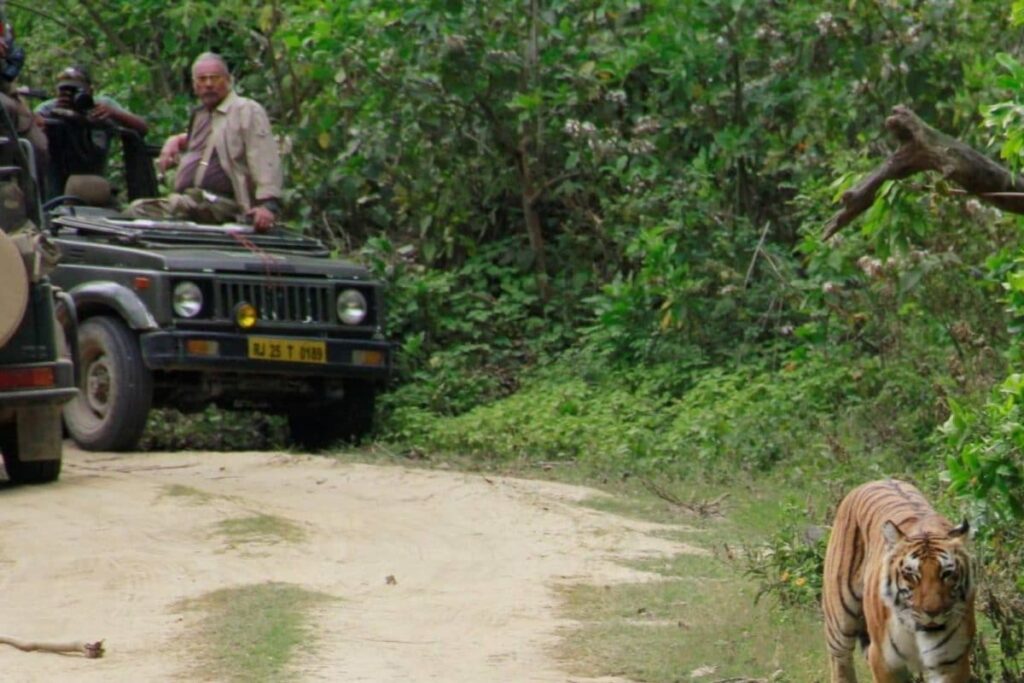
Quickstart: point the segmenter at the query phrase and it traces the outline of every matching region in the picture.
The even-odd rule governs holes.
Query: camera
[[[67,97],[71,109],[75,112],[79,114],[85,115],[95,107],[95,102],[92,94],[84,89],[80,86],[61,86],[60,91],[62,95]]]

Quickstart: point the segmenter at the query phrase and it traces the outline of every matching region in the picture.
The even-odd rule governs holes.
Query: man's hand
[[[115,116],[115,109],[103,103],[98,103],[88,112],[87,117],[90,121],[106,122]]]
[[[158,169],[163,173],[169,168],[178,164],[180,160],[181,153],[187,142],[187,134],[183,133],[168,137],[161,149],[157,162]]]
[[[245,213],[250,219],[255,231],[259,233],[265,232],[271,228],[275,222],[275,216],[273,212],[262,206],[256,206]]]

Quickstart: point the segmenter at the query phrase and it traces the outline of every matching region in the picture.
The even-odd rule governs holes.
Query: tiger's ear
[[[889,520],[883,523],[882,532],[886,544],[890,549],[906,537],[896,524]]]
[[[959,526],[952,528],[948,534],[949,538],[969,537],[970,529],[971,531],[970,525],[966,517],[965,517]]]

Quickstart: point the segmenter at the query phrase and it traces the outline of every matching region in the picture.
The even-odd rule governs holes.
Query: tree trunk
[[[1024,179],[963,143],[929,126],[907,107],[898,104],[886,121],[886,127],[902,144],[893,154],[854,187],[844,193],[841,199],[844,208],[836,213],[826,224],[824,238],[828,239],[872,206],[877,192],[885,181],[902,179],[923,171],[938,171],[947,179],[963,188],[967,193],[975,195],[1002,210],[1024,215]]]

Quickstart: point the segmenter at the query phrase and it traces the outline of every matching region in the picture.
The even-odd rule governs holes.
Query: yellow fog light
[[[234,316],[236,323],[241,329],[248,329],[253,327],[258,320],[258,316],[256,308],[252,305],[247,303],[240,303],[235,307]]]

